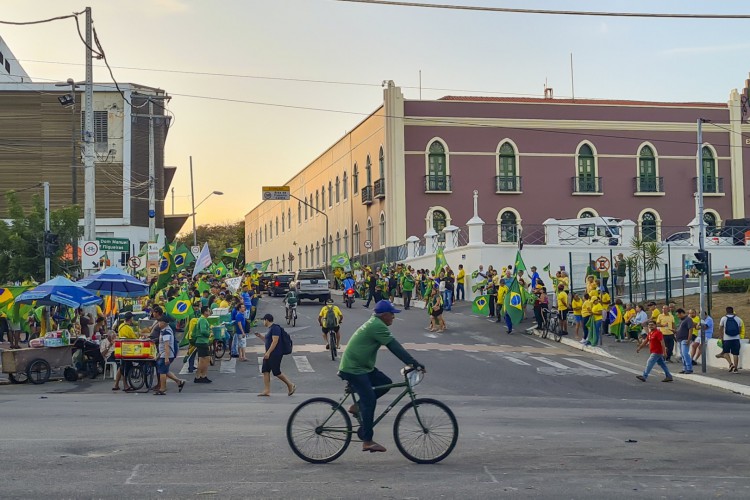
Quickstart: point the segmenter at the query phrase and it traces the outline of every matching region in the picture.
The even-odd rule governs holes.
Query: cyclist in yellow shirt
[[[557,288],[558,289],[557,296],[557,306],[559,318],[559,322],[561,330],[561,335],[567,335],[568,331],[567,330],[568,324],[567,320],[569,307],[568,300],[568,295],[565,291],[564,284],[559,284]]]
[[[576,340],[580,340],[580,332],[582,321],[582,309],[583,301],[577,293],[573,293],[573,297],[571,301],[572,314],[574,315],[575,331]]]
[[[336,333],[336,347],[339,348],[341,339],[340,326],[343,322],[343,315],[340,309],[334,304],[332,299],[328,299],[327,303],[321,310],[318,317],[318,321],[322,329],[322,333],[326,349],[330,348],[328,341],[328,334],[331,330]]]

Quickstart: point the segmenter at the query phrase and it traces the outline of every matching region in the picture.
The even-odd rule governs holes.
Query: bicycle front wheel
[[[135,390],[139,390],[146,384],[146,379],[145,366],[141,364],[132,364],[129,369],[127,376],[127,381],[129,386]]]
[[[308,462],[317,464],[328,463],[336,459],[342,455],[350,444],[352,437],[352,426],[350,417],[337,402],[327,398],[320,397],[308,400],[299,405],[289,417],[286,430],[288,442],[293,452],[300,458]]]
[[[220,359],[224,356],[225,352],[225,346],[223,341],[219,341],[221,342],[216,342],[215,349],[214,347],[214,352],[216,359]]]
[[[432,399],[421,398],[410,402],[401,409],[394,422],[394,440],[399,451],[408,459],[418,464],[434,464],[446,458],[452,451],[457,443],[458,435],[458,426],[456,418],[450,409],[442,402]]]
[[[333,332],[329,332],[329,348],[331,355],[333,361],[335,361],[337,356],[336,339],[336,334]]]
[[[561,329],[558,320],[554,320],[553,322],[553,326],[552,331],[554,336],[554,340],[557,342],[561,342],[562,337],[561,333]]]

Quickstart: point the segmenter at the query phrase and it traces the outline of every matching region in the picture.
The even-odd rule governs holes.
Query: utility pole
[[[93,241],[96,237],[95,178],[94,145],[93,87],[92,42],[92,30],[91,7],[86,7],[85,13],[86,65],[86,75],[84,103],[85,107],[84,134],[84,163],[85,185],[84,216],[84,240]]]
[[[48,236],[50,233],[50,205],[49,182],[45,181],[43,182],[44,196],[44,253],[45,257],[44,261],[45,269],[45,283],[49,281],[51,277],[50,260],[50,256],[48,250]]]
[[[703,118],[697,119],[697,149],[696,158],[697,180],[697,201],[696,205],[699,231],[698,239],[699,252],[704,256],[705,246],[705,232],[704,209],[702,163],[702,128]],[[706,309],[705,302],[705,295],[706,272],[710,272],[708,265],[705,270],[700,273],[699,294],[699,320],[704,321],[703,314]],[[701,328],[700,336],[703,348],[701,349],[702,373],[706,373],[707,357],[707,348],[705,334],[705,330]]]

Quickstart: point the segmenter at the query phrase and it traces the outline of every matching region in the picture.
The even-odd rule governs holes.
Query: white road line
[[[188,367],[189,369],[189,363],[187,362],[185,362],[182,367],[179,373],[180,375],[184,375],[189,374]]]
[[[605,372],[609,374],[615,375],[617,373],[593,364],[574,358],[563,358],[568,361],[590,369],[597,370]]]
[[[311,365],[307,357],[308,356],[292,356],[299,372],[306,373],[315,372]]]
[[[526,366],[530,366],[530,364],[525,362],[525,361],[509,356],[501,356],[505,359],[514,363],[518,365]]]
[[[258,359],[258,364],[259,372],[263,373],[262,372],[262,366],[264,358],[263,356],[260,356],[256,359]]]
[[[637,375],[642,375],[642,371],[637,370],[625,367],[612,363],[606,361],[600,360],[599,362],[606,365],[622,370],[626,372],[631,373]]]
[[[569,370],[570,368],[565,365],[556,362],[544,357],[533,357],[530,359],[534,359],[541,362],[560,369]]]
[[[230,359],[222,361],[220,365],[220,373],[236,373],[236,364],[237,358],[230,358]]]

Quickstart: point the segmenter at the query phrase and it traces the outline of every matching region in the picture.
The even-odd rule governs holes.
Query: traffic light
[[[52,257],[57,253],[60,248],[59,238],[57,234],[50,232],[45,232],[44,237],[44,257]]]
[[[709,254],[707,250],[697,251],[694,255],[695,255],[696,260],[694,261],[694,265],[697,270],[702,273],[706,273],[708,270],[708,264]]]

